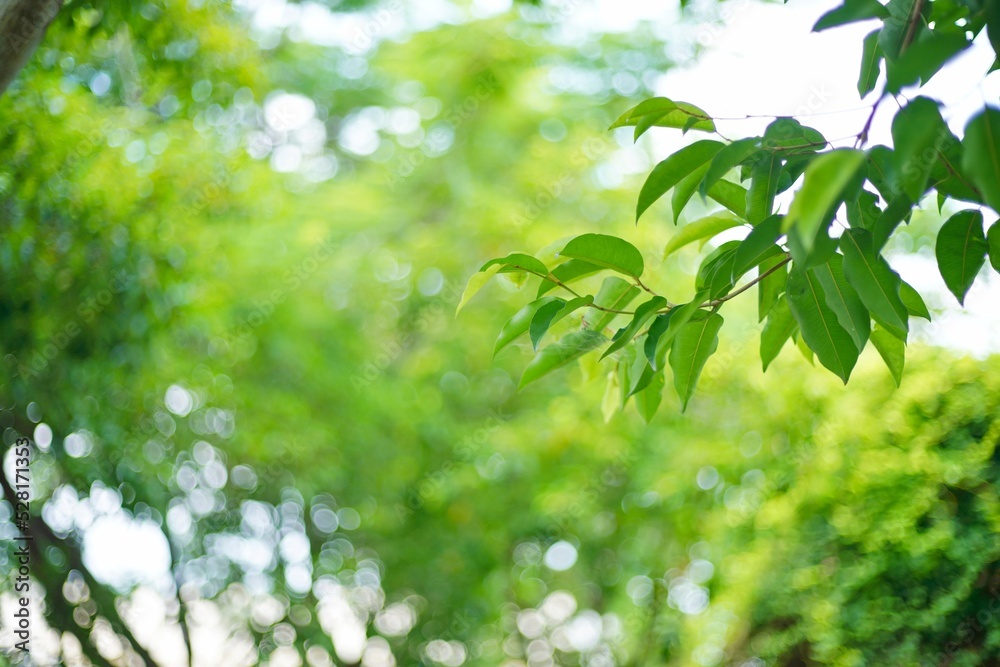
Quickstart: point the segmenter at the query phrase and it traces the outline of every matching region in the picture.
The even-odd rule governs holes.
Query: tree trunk
[[[62,0],[0,0],[0,96],[23,67],[41,40],[47,27],[56,15],[62,4]]]

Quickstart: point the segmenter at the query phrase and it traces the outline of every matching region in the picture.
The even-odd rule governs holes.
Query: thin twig
[[[699,308],[709,307],[714,308],[746,291],[756,284],[786,265],[791,261],[791,257],[786,257],[785,259],[763,273],[742,287],[730,293],[724,297],[703,303]]]

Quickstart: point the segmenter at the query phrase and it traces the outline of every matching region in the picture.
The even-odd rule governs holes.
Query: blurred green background
[[[670,391],[649,427],[630,409],[606,421],[600,406],[608,366],[589,360],[517,394],[516,379],[529,357],[527,341],[490,358],[497,330],[525,299],[502,277],[456,318],[453,313],[464,283],[486,258],[517,250],[535,252],[588,230],[621,234],[646,251],[654,284],[689,283],[698,250],[656,262],[671,229],[666,211],[636,227],[631,222],[637,187],[652,164],[649,147],[605,130],[620,112],[651,92],[659,74],[698,55],[692,29],[715,14],[706,2],[611,30],[566,29],[577,3],[514,6],[390,3],[361,9],[301,4],[193,2],[67,3],[26,70],[0,100],[0,356],[0,421],[5,447],[31,435],[37,610],[33,640],[34,664],[130,664],[130,660],[203,665],[706,665],[993,665],[1000,659],[997,415],[1000,402],[999,366],[914,346],[901,390],[873,355],[846,390],[790,347],[764,376],[759,369],[754,303],[733,318],[685,416]],[[3,644],[12,649],[13,507],[2,502]],[[12,650],[4,660],[26,665],[26,655]]]

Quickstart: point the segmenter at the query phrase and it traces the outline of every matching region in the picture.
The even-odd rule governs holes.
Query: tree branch
[[[62,4],[62,0],[0,0],[0,96],[24,66],[40,42],[48,26],[57,14]]]

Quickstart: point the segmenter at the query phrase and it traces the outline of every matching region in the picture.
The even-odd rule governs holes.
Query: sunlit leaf
[[[709,165],[706,163],[682,179],[673,189],[671,197],[671,208],[674,225],[678,223],[681,214],[702,181],[708,169]]]
[[[755,137],[735,141],[725,146],[714,156],[704,177],[699,186],[699,191],[703,197],[707,196],[710,189],[730,171],[759,151],[761,138]]]
[[[603,270],[605,267],[589,262],[577,259],[571,259],[553,268],[551,272],[551,276],[563,284],[568,284],[574,281],[593,274]],[[559,285],[550,279],[546,279],[541,282],[536,296],[540,297],[546,293],[559,287]]]
[[[634,277],[640,277],[644,269],[644,262],[640,251],[631,244],[624,240],[614,236],[590,233],[579,236],[570,241],[560,253],[564,256],[581,260]]]
[[[664,259],[685,246],[699,240],[711,238],[724,231],[745,224],[743,221],[728,213],[717,213],[686,224],[669,240],[664,250]]]
[[[656,316],[657,311],[665,307],[667,303],[666,299],[660,296],[655,296],[636,308],[632,319],[626,326],[619,330],[613,338],[612,343],[602,355],[602,359],[622,348],[632,340],[649,321]]]
[[[540,307],[532,318],[529,327],[529,335],[533,348],[537,350],[540,341],[551,327],[578,309],[585,307],[593,302],[594,296],[586,295],[566,301],[557,299]]]
[[[874,346],[881,356],[889,369],[897,387],[900,386],[905,363],[905,343],[890,332],[877,325],[871,333],[871,340]]]
[[[691,104],[683,102],[678,102],[662,97],[656,97],[644,101],[624,113],[611,125],[609,129],[626,126],[636,126],[636,131],[634,136],[636,140],[649,128],[655,126],[682,129],[694,129],[711,132],[715,130],[715,124],[705,111]]]
[[[638,287],[618,277],[612,276],[605,279],[600,289],[594,299],[594,305],[607,310],[590,310],[584,318],[584,325],[597,331],[601,331],[612,322],[619,313],[613,311],[623,311],[641,291]]]
[[[706,290],[696,294],[689,303],[676,306],[667,313],[659,316],[654,320],[644,344],[644,352],[651,366],[657,370],[663,369],[666,354],[679,330],[692,319],[694,315],[698,313],[708,294]]]
[[[545,264],[536,258],[530,255],[522,253],[513,253],[505,257],[491,260],[482,266],[480,271],[485,271],[492,266],[496,265],[500,266],[499,272],[504,273],[516,271],[525,271],[542,275],[547,275],[549,271]]]
[[[824,154],[815,159],[806,169],[804,183],[793,199],[782,225],[783,232],[797,227],[806,252],[811,250],[817,234],[830,213],[842,200],[846,188],[865,161],[865,154],[857,150],[839,149]]]
[[[525,368],[519,383],[519,387],[523,387],[555,370],[564,366],[605,343],[608,339],[596,331],[588,329],[582,329],[568,334],[556,343],[542,349]]]
[[[911,285],[904,281],[901,281],[900,290],[900,297],[906,307],[909,315],[913,317],[919,317],[930,321],[931,317],[927,307],[924,302],[922,297]]]
[[[717,152],[723,148],[723,144],[717,141],[709,140],[701,140],[684,147],[656,165],[645,182],[640,192],[637,205],[636,220],[658,199],[675,186],[684,178],[711,160]]]
[[[767,316],[767,320],[760,336],[760,354],[763,370],[766,371],[771,362],[775,359],[786,342],[798,327],[784,296],[779,296]]]
[[[778,297],[785,292],[788,273],[788,265],[784,258],[778,256],[763,260],[758,268],[762,277],[758,283],[758,322],[763,321],[775,304]]]
[[[551,296],[538,299],[523,307],[504,324],[494,346],[494,356],[520,336],[528,331],[532,319],[540,307],[557,300]]]
[[[708,192],[709,197],[740,217],[746,220],[746,205],[747,193],[746,189],[739,185],[725,180],[720,180],[711,187]]]
[[[733,281],[737,280],[748,271],[770,257],[774,256],[776,247],[778,253],[783,252],[775,244],[781,235],[782,216],[774,215],[755,226],[740,244],[734,257],[733,268]]]
[[[502,267],[502,264],[494,264],[471,276],[463,293],[456,309],[456,316],[474,295],[477,293],[488,283],[491,278],[499,272]]]
[[[636,394],[634,400],[636,409],[646,424],[650,423],[655,415],[662,401],[662,394],[665,384],[665,380],[664,373],[655,371],[648,385]]]

